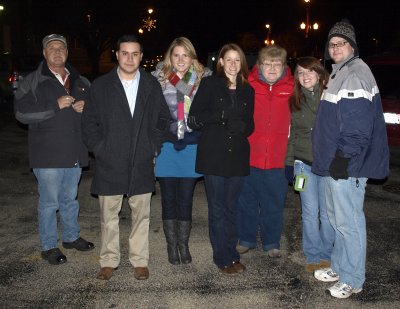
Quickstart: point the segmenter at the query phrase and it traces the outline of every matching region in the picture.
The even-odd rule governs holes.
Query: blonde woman
[[[152,73],[159,81],[170,111],[171,121],[167,141],[163,143],[162,151],[156,160],[156,172],[161,190],[163,227],[167,243],[168,261],[174,265],[191,263],[192,259],[188,245],[192,222],[192,215],[193,193],[197,179],[203,175],[195,173],[195,163],[199,133],[191,130],[187,125],[187,116],[201,78],[211,74],[209,70],[199,63],[193,44],[186,37],[180,37],[173,40],[165,54],[164,61],[158,64],[156,70]]]

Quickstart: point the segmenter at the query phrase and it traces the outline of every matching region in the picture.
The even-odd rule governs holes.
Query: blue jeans
[[[305,190],[300,192],[302,211],[302,221],[303,227],[302,238],[303,250],[307,263],[319,264],[321,259],[329,261],[331,260],[331,255],[335,238],[335,232],[328,218],[325,199],[324,178],[311,172],[311,166],[299,161],[295,161],[294,168],[294,174],[297,175],[304,174],[307,178]]]
[[[254,248],[258,245],[256,240],[258,227],[260,227],[260,231],[263,250],[280,249],[280,240],[283,223],[283,211],[288,187],[288,183],[283,169],[272,169],[266,170],[250,167],[250,175],[245,177],[243,188],[238,201],[238,208],[239,244],[249,248]]]
[[[58,238],[57,221],[57,211],[60,211],[60,221],[62,228],[62,242],[74,242],[79,236],[80,229],[78,224],[79,206],[77,199],[78,184],[81,176],[81,168],[77,167],[74,168],[36,168],[32,170],[37,178],[38,184],[39,199],[38,208],[39,234],[41,251],[45,251],[57,247]]]
[[[210,175],[204,175],[208,205],[209,227],[209,235],[213,251],[213,261],[219,268],[231,265],[233,261],[240,261],[240,256],[236,249],[236,245],[238,240],[236,222],[236,205],[243,182],[243,177],[225,177]]]
[[[364,197],[367,178],[354,178],[350,177],[346,180],[340,179],[336,181],[330,177],[324,177],[327,208],[329,219],[335,230],[335,242],[331,257],[331,267],[340,277],[340,281],[349,285],[354,288],[362,288],[365,278],[366,248],[366,225],[365,216],[363,210]]]
[[[192,221],[192,216],[193,194],[197,178],[166,177],[159,177],[158,180],[160,185],[162,204],[162,220],[171,220],[176,219],[182,221]]]

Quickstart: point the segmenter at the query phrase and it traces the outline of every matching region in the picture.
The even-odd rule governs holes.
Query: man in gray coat
[[[96,160],[95,173],[92,185],[91,192],[99,196],[101,225],[100,271],[97,276],[98,279],[109,280],[120,262],[119,231],[119,214],[124,196],[128,196],[128,202],[132,212],[132,227],[129,239],[129,259],[134,268],[134,277],[139,280],[147,279],[149,275],[148,265],[149,255],[149,248],[148,239],[151,195],[155,188],[154,163],[154,158],[160,151],[163,138],[168,129],[169,115],[169,110],[164,98],[160,85],[156,79],[139,67],[143,54],[141,45],[134,35],[124,35],[117,42],[116,55],[118,62],[118,66],[108,73],[95,80],[90,90],[90,97],[85,107],[82,122],[84,140],[90,152],[94,154]]]

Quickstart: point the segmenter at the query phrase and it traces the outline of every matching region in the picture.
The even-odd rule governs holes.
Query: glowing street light
[[[274,44],[273,42],[272,44],[273,40],[272,41],[270,40],[271,32],[271,26],[270,24],[266,24],[265,26],[267,30],[267,37],[265,41],[263,42],[267,45]]]
[[[309,12],[309,3],[312,1],[310,0],[304,0],[304,1],[306,5],[306,22],[302,22],[299,27],[303,30],[305,30],[305,38],[308,38],[309,32],[311,29],[316,30],[320,29],[319,28],[319,24],[315,22],[312,26],[310,23]]]

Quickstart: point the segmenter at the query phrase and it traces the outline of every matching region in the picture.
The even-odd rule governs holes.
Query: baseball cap
[[[50,43],[52,41],[60,41],[64,43],[67,48],[67,42],[65,37],[61,35],[57,34],[52,34],[45,36],[42,41],[43,47],[44,48],[46,48],[49,42]]]

